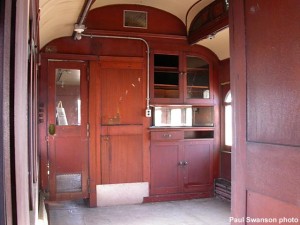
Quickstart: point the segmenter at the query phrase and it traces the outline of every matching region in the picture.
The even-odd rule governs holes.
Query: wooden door
[[[212,196],[213,182],[213,141],[200,140],[185,140],[184,145],[184,169],[183,173],[184,185],[184,192],[207,192],[209,196]]]
[[[56,61],[50,61],[48,69],[48,143],[49,177],[49,183],[50,199],[53,200],[84,198],[88,198],[88,120],[88,94],[87,96],[88,87],[86,71],[87,67],[86,63],[82,62]]]
[[[152,141],[151,144],[151,190],[150,188],[151,195],[172,194],[181,192],[182,188],[182,169],[183,165],[181,164],[182,156],[182,145],[180,141],[176,140],[174,141],[164,141],[158,142]]]
[[[131,183],[143,181],[143,176],[144,138],[145,131],[144,127],[146,103],[146,84],[145,63],[144,58],[134,57],[101,57],[99,64],[100,66],[98,79],[99,83],[98,87],[100,99],[97,108],[101,127],[100,136],[101,134],[100,147],[101,155],[100,159],[101,171],[101,184]]]
[[[300,207],[299,203],[300,197],[300,166],[299,162],[300,156],[300,116],[299,112],[300,106],[300,75],[300,52],[299,43],[300,31],[299,26],[300,16],[299,12],[300,4],[298,0],[283,1],[279,0],[268,1],[247,0],[243,1],[230,1],[231,73],[231,85],[233,100],[233,127],[234,139],[232,149],[233,158],[232,163],[232,224],[254,224],[245,220],[246,216],[250,218],[268,218],[274,220],[269,224],[300,224]]]

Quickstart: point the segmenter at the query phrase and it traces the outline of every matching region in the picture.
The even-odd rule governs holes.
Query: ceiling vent
[[[140,28],[147,29],[147,12],[141,11],[124,10],[124,22],[123,26],[125,27],[132,28]]]

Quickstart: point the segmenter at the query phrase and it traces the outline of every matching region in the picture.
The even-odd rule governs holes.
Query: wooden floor
[[[200,199],[180,201],[153,203],[149,203],[134,205],[124,205],[93,208],[86,207],[82,201],[72,202],[49,203],[49,225],[131,225],[229,225],[230,207],[230,203],[214,198],[209,199]]]

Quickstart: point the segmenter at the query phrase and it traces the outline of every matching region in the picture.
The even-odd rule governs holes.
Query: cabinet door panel
[[[143,168],[142,160],[143,158],[142,150],[143,148],[142,138],[142,134],[138,135],[128,135],[125,134],[121,135],[115,135],[103,136],[101,141],[102,157],[101,164],[102,162],[102,184],[114,184],[121,183],[142,182]]]
[[[212,186],[213,180],[212,176],[213,172],[212,161],[213,156],[212,155],[213,151],[212,150],[212,142],[208,141],[186,141],[184,145],[184,157],[186,164],[184,174],[184,190],[188,192],[191,191],[209,191]]]
[[[179,167],[178,164],[180,159],[181,149],[181,145],[177,142],[169,142],[155,143],[155,142],[151,144],[151,195],[158,194],[168,194],[175,193],[179,192],[181,183],[180,184],[179,170],[178,172]]]

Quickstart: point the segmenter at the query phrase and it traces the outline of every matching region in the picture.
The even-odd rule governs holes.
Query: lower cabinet
[[[213,140],[184,140],[183,145],[183,150],[184,154],[183,161],[184,159],[183,174],[183,187],[185,192],[193,192],[206,191],[210,190],[213,184]]]
[[[152,196],[159,195],[186,194],[191,193],[206,193],[208,196],[212,194],[213,184],[213,139],[185,139],[184,131],[151,131],[151,180],[150,193]]]

